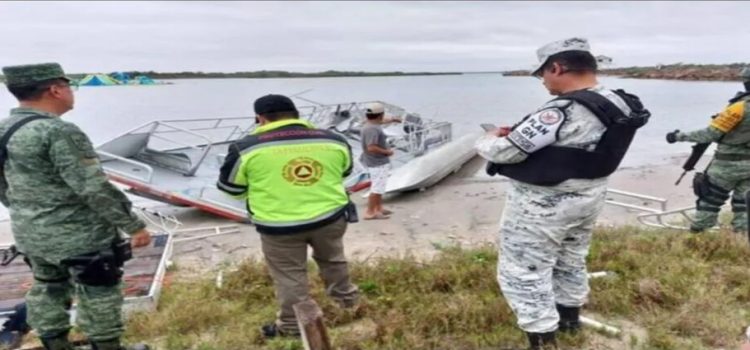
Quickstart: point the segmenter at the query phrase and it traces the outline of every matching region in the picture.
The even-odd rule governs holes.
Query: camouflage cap
[[[12,66],[3,67],[2,70],[6,80],[6,85],[10,87],[17,87],[30,86],[40,82],[46,81],[52,79],[65,79],[69,81],[72,80],[66,76],[61,66],[57,63],[42,63],[40,64],[36,64]]]
[[[750,67],[744,67],[740,72],[740,76],[743,80],[744,81],[750,81]]]
[[[536,75],[549,58],[551,56],[555,54],[567,51],[583,51],[590,52],[590,48],[587,39],[578,37],[577,37],[556,41],[545,45],[538,49],[536,53],[538,58],[538,63],[535,65],[535,69],[531,72]]]

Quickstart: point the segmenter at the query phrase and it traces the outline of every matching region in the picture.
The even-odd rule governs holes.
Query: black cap
[[[258,98],[254,103],[254,108],[256,115],[260,115],[284,112],[298,112],[292,100],[286,96],[280,95],[271,94]]]

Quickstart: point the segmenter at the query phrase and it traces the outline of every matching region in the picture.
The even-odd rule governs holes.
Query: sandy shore
[[[466,165],[458,172],[450,176],[437,185],[424,191],[394,195],[386,198],[385,205],[395,212],[389,220],[362,221],[349,227],[345,240],[347,255],[353,260],[366,260],[377,256],[412,254],[428,258],[439,251],[436,247],[448,245],[459,245],[467,247],[490,243],[494,243],[503,206],[507,180],[497,177],[491,178],[481,174],[484,162],[477,157]],[[176,264],[183,267],[212,268],[222,265],[235,263],[247,257],[261,257],[259,237],[252,226],[239,224],[192,209],[178,208],[138,198],[133,198],[137,205],[145,206],[165,214],[173,215],[183,224],[182,228],[228,225],[238,225],[239,233],[176,244],[173,259]],[[678,187],[673,184],[681,172],[680,164],[684,158],[668,158],[660,161],[658,165],[621,169],[610,177],[610,188],[644,194],[669,199],[669,209],[690,206],[694,200],[690,186],[691,174]],[[599,225],[637,224],[635,211],[607,205],[599,219]],[[8,242],[12,240],[8,221],[0,223],[0,242]],[[363,213],[365,200],[360,193],[352,197]],[[631,199],[630,203],[644,205],[649,204]]]
[[[349,227],[345,240],[347,255],[354,260],[365,260],[380,256],[411,254],[428,258],[439,251],[436,247],[448,245],[459,245],[468,247],[495,242],[508,180],[496,177],[491,178],[478,173],[484,166],[482,159],[476,158],[460,170],[437,185],[422,192],[408,193],[387,197],[384,205],[395,212],[389,220],[362,221]],[[650,195],[667,199],[669,209],[691,206],[694,201],[690,183],[691,175],[687,176],[679,186],[673,186],[681,171],[682,158],[664,160],[661,165],[640,167],[620,170],[610,178],[610,188]],[[187,242],[177,246],[175,261],[182,264],[208,266],[221,262],[237,261],[248,256],[260,257],[259,237],[252,227],[243,225],[239,234],[213,238],[202,242]],[[636,218],[637,212],[607,204],[599,220],[600,225],[638,224]],[[230,223],[192,210],[174,213],[186,225],[217,225]],[[366,201],[360,194],[353,197],[362,214]],[[645,202],[629,200],[631,204],[656,206]],[[620,200],[616,195],[609,198]]]

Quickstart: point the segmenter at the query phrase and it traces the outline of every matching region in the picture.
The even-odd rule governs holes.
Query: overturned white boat
[[[247,221],[246,202],[232,198],[219,191],[215,185],[229,144],[251,132],[255,127],[253,117],[220,117],[203,119],[158,120],[139,126],[96,147],[105,172],[111,180],[126,186],[133,194],[179,206],[191,206],[224,217],[240,221]],[[475,155],[473,145],[479,133],[464,136],[452,141],[452,124],[424,119],[397,106],[385,103],[386,115],[401,118],[403,122],[384,126],[388,141],[395,151],[392,161],[394,169],[386,188],[389,193],[423,189],[433,185],[460,167]],[[355,192],[369,186],[368,174],[358,161],[361,149],[359,132],[365,120],[365,106],[370,101],[339,104],[317,104],[299,107],[301,118],[307,119],[319,127],[333,130],[344,136],[352,147],[355,163],[353,172],[345,181],[348,191]]]

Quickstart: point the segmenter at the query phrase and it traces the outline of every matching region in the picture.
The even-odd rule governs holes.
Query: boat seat
[[[119,137],[97,148],[99,150],[107,152],[121,157],[128,158],[134,157],[144,149],[148,143],[149,137],[149,133],[137,133],[135,134],[130,134]],[[112,158],[100,155],[100,157],[103,162],[112,160]]]
[[[189,156],[185,153],[169,152],[158,151],[150,148],[146,148],[133,157],[138,160],[148,164],[169,169],[185,174],[192,168],[192,162]]]

